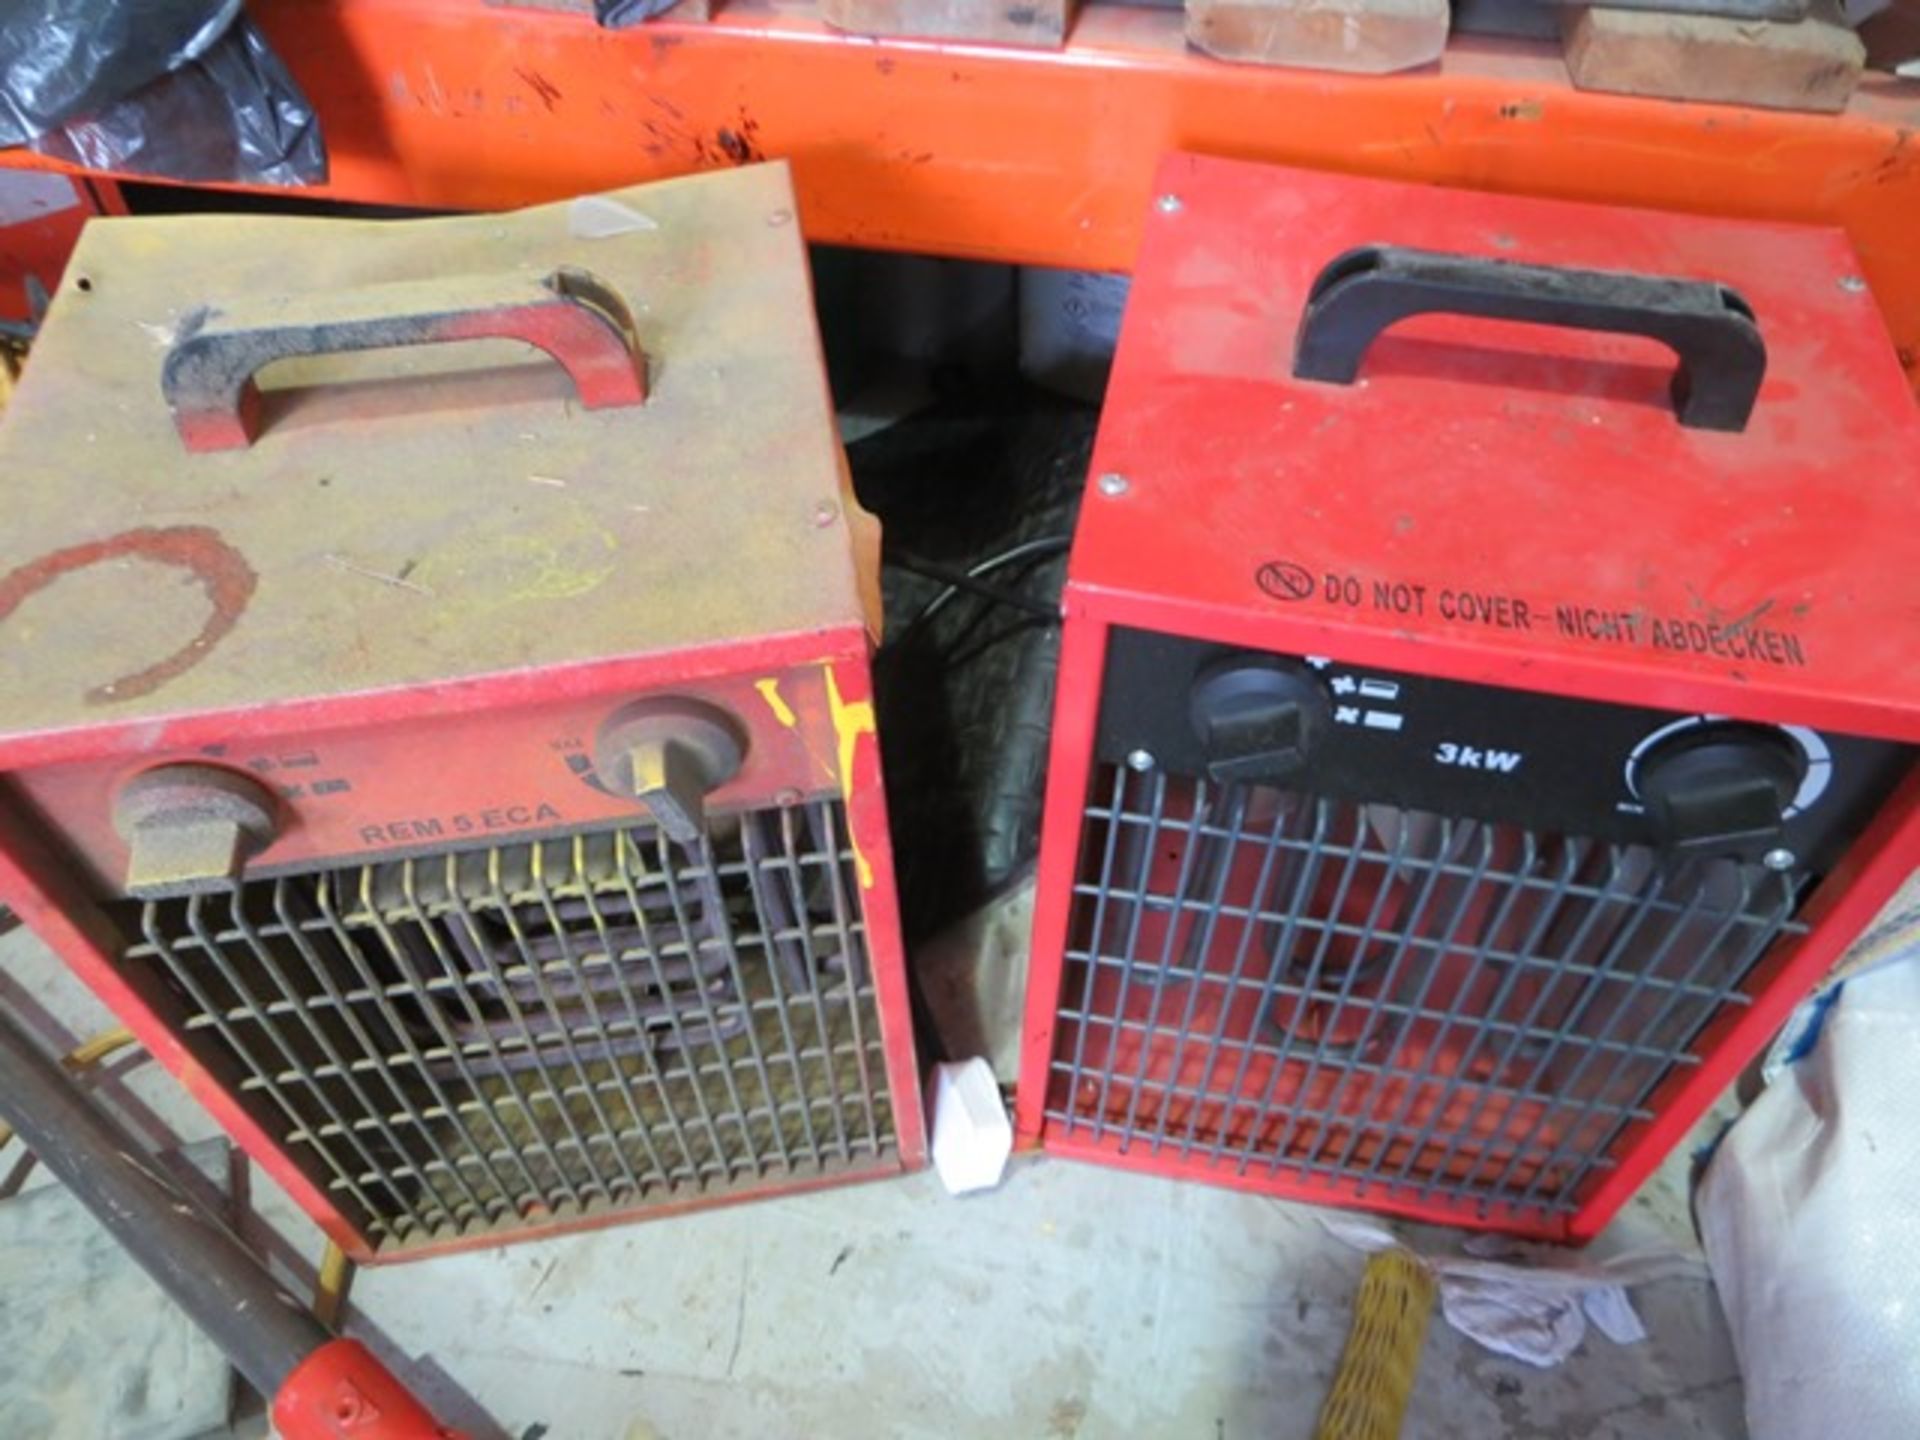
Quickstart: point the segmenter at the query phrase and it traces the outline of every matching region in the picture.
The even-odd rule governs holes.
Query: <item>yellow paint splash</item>
[[[770,709],[778,723],[787,728],[794,728],[797,724],[797,716],[780,693],[778,677],[771,677],[755,680],[754,686]]]
[[[617,572],[619,541],[589,508],[557,491],[553,500],[536,507],[537,514],[476,515],[469,530],[449,538],[425,556],[408,579],[449,603],[487,612],[523,603],[577,600],[594,592]]]
[[[862,889],[871,889],[874,884],[873,868],[861,847],[851,816],[854,764],[859,737],[875,733],[875,713],[871,702],[846,703],[839,690],[834,667],[830,663],[823,668],[831,721],[836,735],[839,776],[842,796],[849,808],[849,831],[858,881]]]

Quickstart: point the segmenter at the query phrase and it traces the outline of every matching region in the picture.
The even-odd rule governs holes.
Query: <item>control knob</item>
[[[123,784],[116,797],[113,813],[114,827],[130,847],[126,887],[131,894],[152,897],[197,893],[217,889],[239,874],[246,859],[272,842],[279,830],[275,799],[257,782],[236,772],[200,763],[175,763],[147,769]]]
[[[641,700],[616,712],[602,726],[595,741],[594,764],[596,778],[611,793],[633,797],[646,807],[663,833],[678,844],[694,845],[706,830],[705,797],[738,774],[746,754],[746,741],[735,719],[717,706],[676,696]]]
[[[1216,782],[1267,782],[1291,778],[1304,768],[1331,726],[1331,699],[1321,679],[1305,664],[1277,657],[1255,654],[1235,654],[1214,661],[1200,671],[1189,694],[1189,721],[1203,748],[1208,776]]]
[[[1709,721],[1656,741],[1633,765],[1632,782],[1648,817],[1665,847],[1682,851],[1744,854],[1777,848],[1784,835],[1784,818],[1807,773],[1806,751],[1787,734],[1770,726],[1728,721]]]

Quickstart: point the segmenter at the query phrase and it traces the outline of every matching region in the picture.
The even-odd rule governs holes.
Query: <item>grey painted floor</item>
[[[1022,1160],[995,1193],[951,1200],[928,1175],[360,1274],[349,1322],[477,1440],[811,1440],[815,1437],[1251,1440],[1308,1438],[1342,1346],[1362,1258],[1327,1235],[1314,1209],[1043,1159]],[[1740,1383],[1714,1296],[1704,1282],[1668,1281],[1635,1292],[1652,1338],[1626,1349],[1593,1335],[1562,1368],[1541,1372],[1480,1350],[1436,1319],[1427,1342],[1405,1440],[1648,1440],[1742,1436]],[[109,1022],[21,933],[0,941],[0,1000],[37,1015],[48,1037],[86,1034]],[[108,1092],[142,1112],[148,1133],[197,1138],[211,1129],[184,1095],[149,1064],[107,1082]],[[1664,1236],[1689,1244],[1680,1166],[1673,1166],[1630,1207],[1601,1247]],[[254,1180],[255,1235],[308,1274],[319,1250],[313,1232],[264,1179]],[[1409,1230],[1422,1249],[1453,1250],[1458,1236]]]
[[[555,1435],[637,1440],[756,1436],[1051,1437],[1169,1436],[1208,1440],[1308,1438],[1343,1343],[1361,1258],[1328,1237],[1312,1209],[1061,1163],[1027,1161],[999,1192],[953,1201],[930,1176],[443,1262],[363,1274],[355,1293],[363,1311],[401,1351],[427,1351],[514,1436],[541,1422]],[[1740,1389],[1713,1297],[1704,1285],[1669,1281],[1639,1295],[1654,1338],[1628,1350],[1594,1337],[1563,1369],[1544,1373],[1481,1351],[1440,1324],[1430,1332],[1407,1439],[1738,1436]]]

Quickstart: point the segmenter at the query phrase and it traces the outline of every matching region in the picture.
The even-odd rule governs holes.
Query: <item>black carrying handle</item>
[[[1422,313],[1444,313],[1644,336],[1671,347],[1679,361],[1670,391],[1681,426],[1736,433],[1746,427],[1765,372],[1767,351],[1750,307],[1735,290],[1713,282],[1535,265],[1390,246],[1365,246],[1343,253],[1324,268],[1311,287],[1297,336],[1293,372],[1297,378],[1346,384],[1356,379],[1364,353],[1383,330],[1401,320]]]

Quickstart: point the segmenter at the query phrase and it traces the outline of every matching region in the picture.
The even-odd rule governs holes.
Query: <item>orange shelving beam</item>
[[[315,103],[334,162],[327,197],[439,209],[501,208],[768,156],[794,161],[803,222],[813,239],[870,247],[1118,270],[1130,266],[1158,157],[1174,148],[1492,190],[1838,225],[1848,231],[1910,375],[1920,378],[1920,144],[1920,85],[1870,76],[1846,114],[1823,116],[1575,92],[1553,47],[1463,38],[1430,70],[1376,78],[1225,64],[1186,49],[1176,11],[1085,5],[1061,51],[854,37],[825,28],[799,3],[728,4],[710,24],[656,23],[620,33],[600,32],[583,16],[482,6],[478,0],[258,0],[251,8]]]

